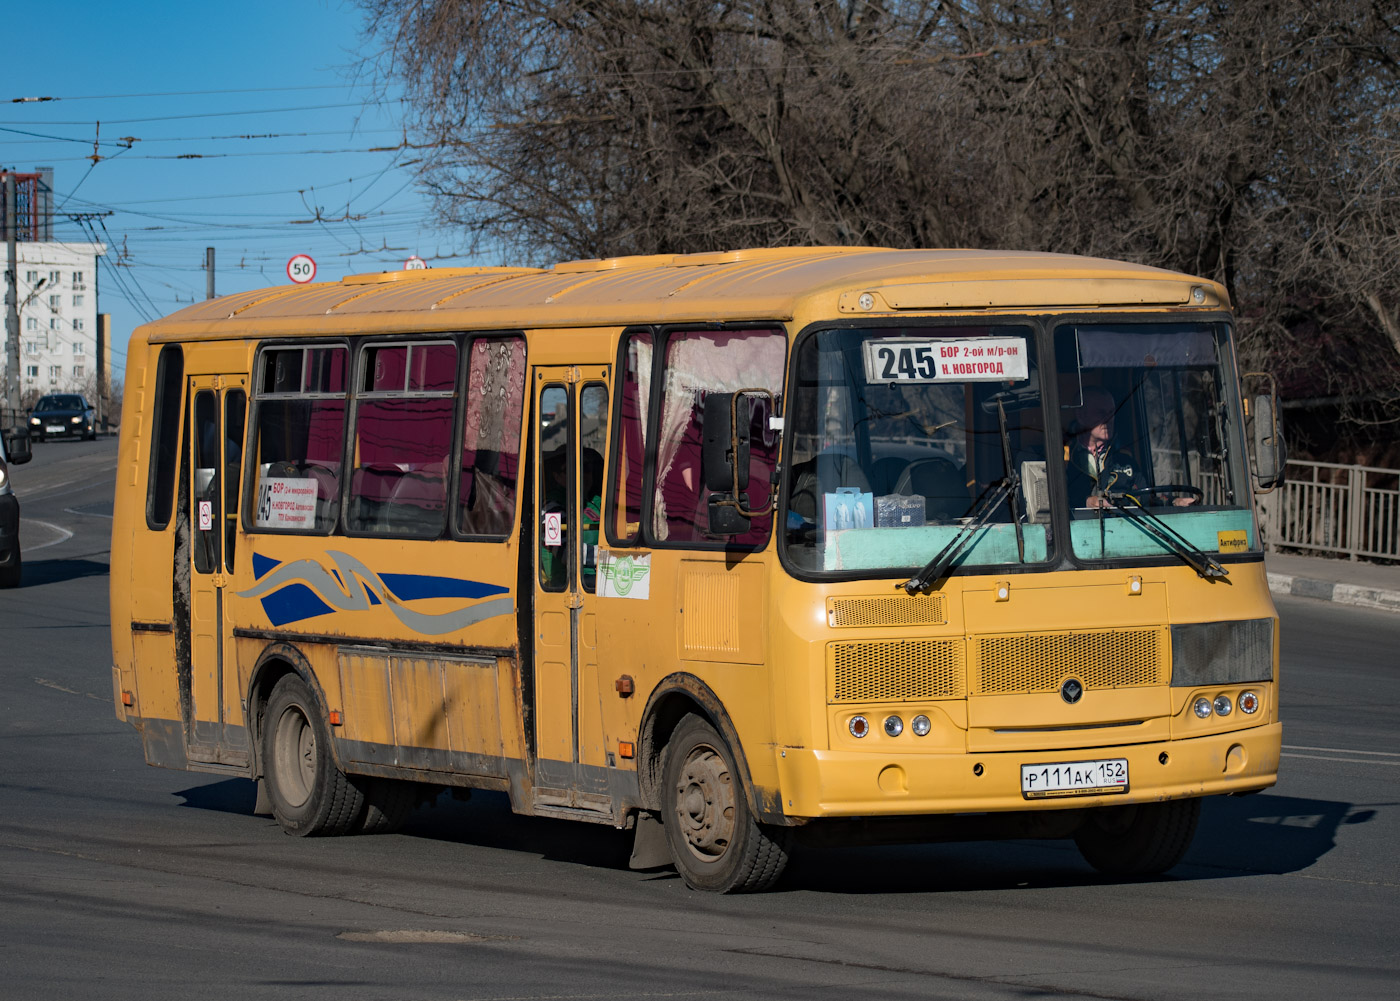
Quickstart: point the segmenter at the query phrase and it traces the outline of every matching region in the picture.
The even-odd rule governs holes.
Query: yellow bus
[[[1211,281],[1132,264],[1049,254],[824,247],[573,261],[547,269],[471,268],[392,272],[222,296],[136,330],[129,345],[112,552],[113,683],[117,714],[137,728],[149,764],[255,778],[284,830],[301,836],[390,830],[443,786],[506,791],[515,811],[635,829],[634,866],[673,865],[694,888],[745,892],[771,886],[796,841],[1073,838],[1089,864],[1108,874],[1149,875],[1176,865],[1192,840],[1203,796],[1252,793],[1275,783],[1280,750],[1277,617],[1267,586],[1252,494],[1276,480],[1281,458],[1270,396],[1242,399],[1226,290]]]

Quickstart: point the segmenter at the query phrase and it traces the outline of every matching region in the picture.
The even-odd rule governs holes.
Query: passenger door
[[[604,755],[596,709],[598,677],[596,610],[596,575],[609,395],[606,366],[537,367],[533,384],[534,408],[535,613],[534,690],[536,773],[534,783],[536,808],[608,812],[612,806],[601,775]]]
[[[187,754],[192,760],[228,764],[245,764],[248,756],[247,729],[240,723],[230,726],[228,707],[241,704],[230,631],[225,620],[224,590],[228,586],[234,566],[247,396],[247,376],[199,376],[189,377],[190,423],[187,438],[189,481],[186,485],[189,549],[188,553],[190,662],[188,674],[181,672],[182,701],[185,705]]]

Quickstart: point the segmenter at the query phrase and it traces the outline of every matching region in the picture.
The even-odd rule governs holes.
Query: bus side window
[[[456,507],[456,530],[461,535],[503,538],[509,535],[514,518],[520,447],[520,431],[524,399],[526,351],[523,338],[479,338],[470,343],[459,486]]]
[[[608,537],[615,543],[626,545],[637,542],[641,528],[644,481],[643,475],[652,379],[653,335],[649,330],[629,334],[624,344],[618,391],[616,444],[613,463],[613,480]]]
[[[220,542],[222,529],[218,522],[220,486],[220,447],[217,399],[214,391],[202,390],[196,394],[194,402],[194,428],[191,438],[194,482],[190,497],[190,523],[195,529],[193,541],[193,555],[196,572],[209,574],[219,569]]]
[[[723,539],[708,535],[708,495],[703,486],[701,464],[701,422],[704,400],[708,393],[763,388],[777,396],[781,391],[787,337],[779,330],[672,331],[666,345],[661,421],[659,426],[652,530],[656,540],[677,543],[722,543]],[[771,474],[776,462],[777,438],[766,426],[766,408],[753,407],[756,426],[753,430],[748,497],[760,509],[766,502]],[[772,514],[753,519],[751,530],[731,541],[745,545],[760,545],[767,539]]]
[[[178,467],[178,443],[181,418],[181,402],[184,379],[182,349],[177,345],[167,345],[161,351],[158,362],[153,415],[151,419],[152,434],[146,515],[148,528],[162,531],[169,523]]]
[[[432,538],[441,534],[445,527],[448,456],[451,448],[457,368],[457,347],[449,342],[366,346],[361,356],[361,373],[355,403],[355,467],[351,477],[346,520],[347,531],[402,537]]]
[[[342,345],[327,347],[297,347],[269,349],[261,354],[255,379],[257,403],[249,447],[254,451],[249,521],[254,528],[323,535],[332,533],[338,521],[345,422],[348,352]],[[276,503],[275,497],[295,497],[295,501]]]
[[[579,400],[579,461],[580,577],[583,589],[592,594],[595,590],[598,541],[601,524],[605,440],[608,424],[608,395],[605,385],[591,382],[583,387]]]

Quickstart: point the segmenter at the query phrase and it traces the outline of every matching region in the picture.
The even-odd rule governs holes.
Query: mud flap
[[[635,836],[633,848],[628,867],[633,870],[643,870],[660,868],[673,864],[663,824],[655,815],[647,811],[639,811],[635,823]]]

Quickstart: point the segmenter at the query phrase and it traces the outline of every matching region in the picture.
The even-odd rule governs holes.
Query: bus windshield
[[[1078,323],[1059,325],[1054,334],[1072,546],[1076,557],[1089,559],[1155,556],[1171,552],[1232,553],[1259,548],[1245,463],[1243,436],[1230,387],[1233,368],[1227,325],[1204,323]]]
[[[961,550],[959,565],[1035,563],[1047,560],[1048,504],[1028,511],[1022,491],[1002,490],[1010,455],[1012,471],[1045,458],[1045,428],[1040,398],[1034,331],[1025,325],[820,330],[801,341],[794,358],[796,380],[787,426],[791,441],[784,537],[789,561],[797,571],[887,571],[921,565],[955,539],[976,511],[988,516]]]

